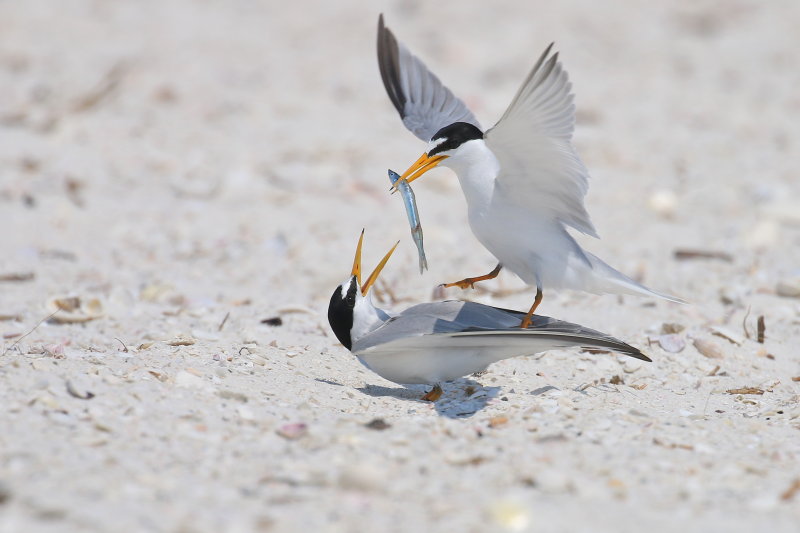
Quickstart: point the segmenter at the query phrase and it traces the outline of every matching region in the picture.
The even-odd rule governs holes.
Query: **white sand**
[[[800,182],[797,175],[800,104],[800,3],[702,2],[676,10],[643,2],[490,3],[175,1],[0,2],[0,275],[33,273],[32,281],[0,281],[0,531],[748,531],[798,531],[800,493],[789,490],[800,477],[800,335],[800,299],[776,295],[776,284],[800,277]],[[400,201],[387,196],[386,167],[403,170],[424,147],[403,129],[381,86],[373,47],[378,12],[490,126],[545,45],[554,39],[573,81],[579,113],[576,143],[593,176],[587,203],[603,241],[585,241],[590,250],[649,285],[691,299],[693,306],[569,293],[546,293],[541,312],[608,332],[645,349],[655,361],[650,365],[612,355],[561,351],[496,363],[485,375],[449,384],[437,405],[416,401],[424,388],[405,389],[368,372],[334,340],[324,316],[329,295],[347,275],[359,230],[366,225],[365,268],[370,269],[397,238],[404,241],[382,277],[401,307],[429,299],[433,285],[488,271],[495,263],[467,231],[462,194],[449,170],[434,171],[416,186],[431,270],[421,277]],[[47,302],[63,295],[102,305],[103,316],[85,324],[44,324],[21,338],[49,313]],[[534,295],[505,273],[485,288],[512,294],[452,291],[451,295],[524,310]],[[664,323],[680,323],[684,350],[668,354],[657,343]],[[734,261],[674,259],[678,248],[727,251]],[[712,360],[696,351],[694,338],[714,343],[722,357]],[[743,321],[752,337],[759,315],[765,315],[766,342],[745,338]],[[711,333],[713,327],[727,328],[741,345]],[[364,427],[377,417],[391,425],[383,431]],[[764,394],[728,394],[741,387],[760,388]],[[284,320],[277,328],[259,322],[275,315]]]

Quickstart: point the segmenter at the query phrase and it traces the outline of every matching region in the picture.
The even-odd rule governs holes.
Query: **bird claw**
[[[443,284],[441,285],[445,288],[458,287],[463,290],[469,288],[474,289],[474,284],[476,280],[473,278],[465,278],[465,279],[455,282]]]
[[[443,395],[443,391],[440,385],[437,382],[429,392],[422,396],[421,400],[425,401],[434,402],[438,400]]]

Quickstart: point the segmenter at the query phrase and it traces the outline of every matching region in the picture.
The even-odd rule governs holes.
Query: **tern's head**
[[[386,254],[364,283],[361,283],[361,253],[364,231],[361,232],[350,277],[337,287],[332,296],[329,304],[328,313],[329,324],[337,338],[347,349],[351,349],[355,337],[361,332],[366,331],[379,315],[372,303],[369,291],[377,279],[380,273],[399,243],[399,242]]]
[[[467,152],[467,148],[475,141],[482,141],[484,137],[483,132],[472,124],[464,122],[456,122],[445,127],[436,132],[430,141],[425,152],[401,177],[410,183],[441,163],[447,166],[461,158]],[[451,161],[443,163],[449,157]]]
[[[438,155],[448,157],[457,157],[461,147],[467,142],[477,140],[483,139],[484,136],[480,129],[472,124],[464,122],[456,122],[439,130],[432,138],[428,145],[426,152],[429,158]]]

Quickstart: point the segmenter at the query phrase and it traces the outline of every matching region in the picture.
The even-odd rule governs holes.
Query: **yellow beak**
[[[360,235],[354,260],[353,266],[351,272],[351,276],[356,276],[359,287],[361,284],[361,254],[364,235],[364,229],[362,229],[361,235]]]
[[[409,183],[410,183],[420,177],[428,171],[437,166],[440,162],[448,157],[444,155],[437,155],[430,157],[424,152],[421,157],[401,176],[397,183],[404,179]]]
[[[351,275],[356,276],[358,282],[361,287],[362,296],[366,296],[366,295],[371,287],[376,281],[382,270],[399,244],[399,240],[382,259],[377,266],[369,276],[364,284],[361,286],[361,253],[364,233],[363,229],[360,237],[357,248]]]

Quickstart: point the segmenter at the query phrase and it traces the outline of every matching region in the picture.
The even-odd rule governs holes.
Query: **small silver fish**
[[[402,195],[412,235],[418,250],[420,273],[429,268],[428,267],[425,255],[423,241],[423,234],[416,204],[414,193],[409,184],[405,179],[400,180],[400,175],[390,169],[388,173],[391,182]]]

